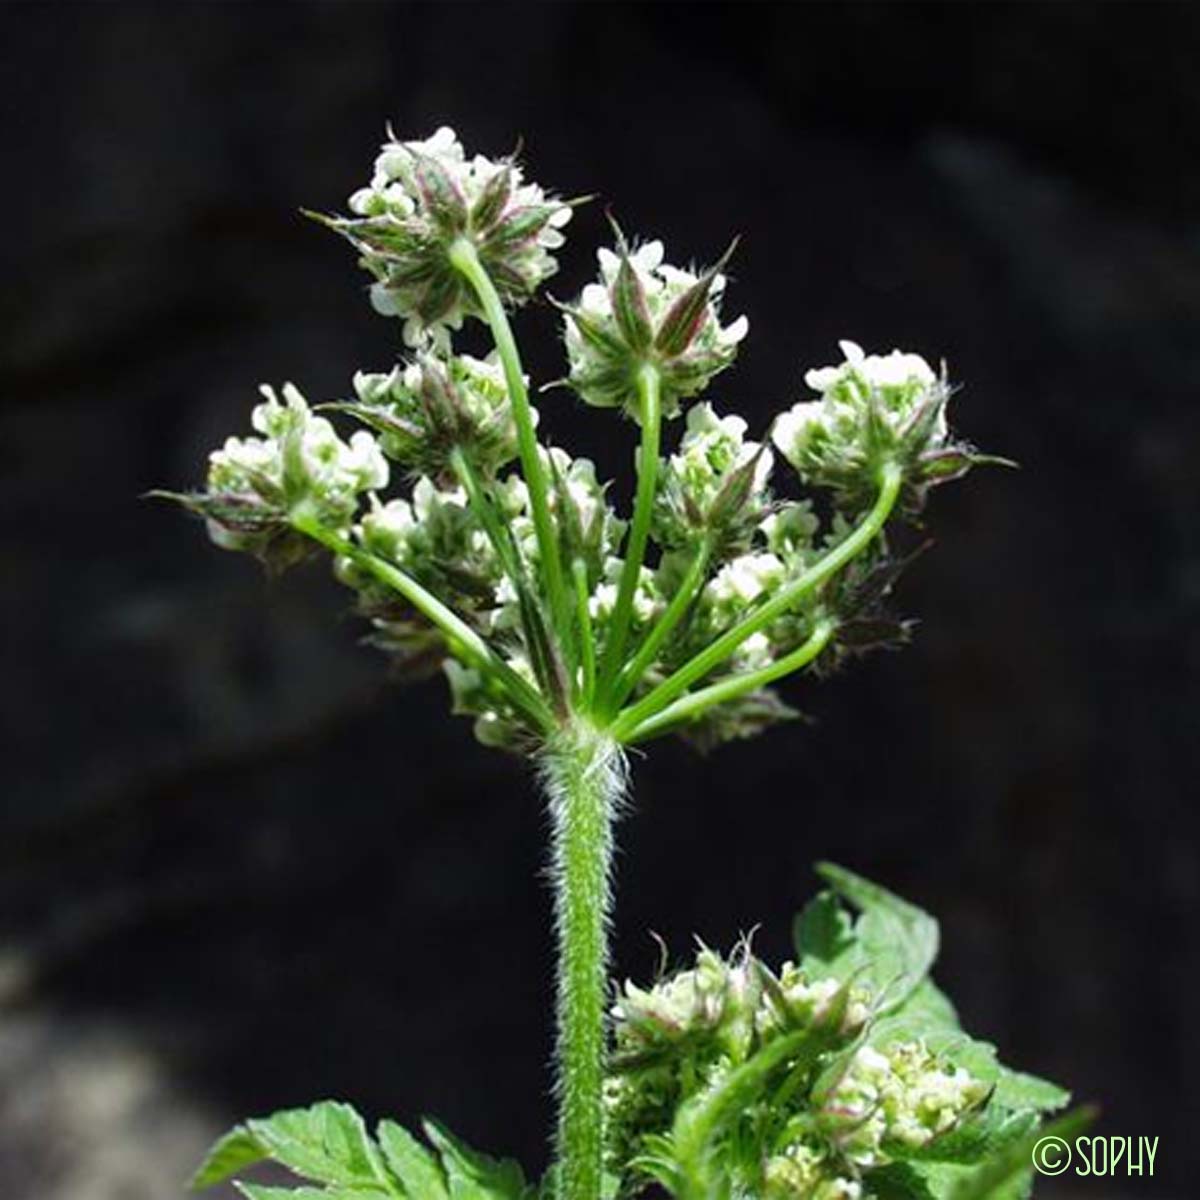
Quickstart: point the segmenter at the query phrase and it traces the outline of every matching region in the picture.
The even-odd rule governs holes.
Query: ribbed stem
[[[605,1052],[605,1006],[608,960],[608,922],[611,904],[612,827],[625,791],[626,775],[620,748],[608,735],[582,724],[566,727],[549,739],[542,757],[542,779],[552,819],[552,857],[558,954],[557,975],[557,1083],[559,1110],[557,1140],[558,1200],[599,1200],[602,1175],[602,1092]]]

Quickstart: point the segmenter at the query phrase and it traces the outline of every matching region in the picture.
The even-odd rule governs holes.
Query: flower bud
[[[652,531],[659,544],[667,551],[690,547],[707,538],[716,557],[747,548],[771,503],[767,485],[773,463],[771,452],[758,443],[745,441],[746,422],[736,415],[718,417],[710,404],[700,403],[690,408],[679,452],[666,460],[660,472]]]
[[[358,372],[353,379],[358,401],[330,406],[351,413],[376,431],[383,452],[390,458],[445,485],[456,479],[450,460],[454,450],[461,450],[476,468],[490,477],[517,455],[517,438],[502,370],[494,356],[483,361],[466,355],[443,358],[427,353],[387,374]]]
[[[388,480],[388,466],[372,434],[361,429],[344,443],[326,418],[314,416],[301,393],[291,383],[283,385],[283,404],[272,388],[264,384],[260,390],[265,399],[252,412],[252,426],[262,437],[228,438],[221,448],[211,452],[205,492],[173,497],[206,518],[210,538],[223,548],[250,552],[277,569],[289,565],[305,555],[306,545],[291,531],[290,516],[302,508],[333,530],[345,532],[353,520],[361,493],[384,487]]]
[[[799,403],[776,419],[772,434],[773,443],[806,482],[838,491],[853,507],[870,503],[884,464],[897,463],[905,472],[902,508],[912,515],[921,510],[928,487],[961,476],[975,464],[1005,461],[978,454],[951,439],[945,415],[951,390],[944,376],[937,376],[922,357],[897,350],[886,356],[866,355],[857,344],[845,340],[839,344],[845,357],[843,363],[806,372],[807,386],[822,394],[820,400]]]
[[[602,407],[623,407],[637,419],[637,374],[647,364],[659,372],[661,401],[665,416],[677,414],[680,399],[695,395],[732,362],[749,326],[744,316],[723,327],[717,314],[726,279],[719,271],[728,257],[699,275],[664,264],[662,242],[652,240],[633,251],[619,234],[617,252],[602,248],[598,253],[601,281],[585,287],[576,305],[564,307],[566,348],[570,365],[569,384],[585,402]]]
[[[416,347],[431,338],[445,346],[449,329],[460,328],[464,315],[483,315],[473,290],[449,261],[450,248],[458,238],[469,239],[506,306],[522,305],[558,268],[551,252],[563,244],[562,226],[571,218],[571,206],[545,193],[538,185],[524,182],[521,168],[512,158],[496,161],[480,156],[468,160],[453,130],[443,127],[427,140],[402,142],[390,137],[378,156],[370,185],[352,194],[349,204],[353,217],[318,218],[348,239],[362,255],[360,264],[376,278],[370,295],[377,312],[403,318],[405,343]]]

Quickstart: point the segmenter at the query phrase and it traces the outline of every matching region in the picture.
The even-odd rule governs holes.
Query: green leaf
[[[428,1139],[440,1152],[448,1180],[451,1200],[526,1200],[535,1194],[527,1184],[519,1164],[510,1159],[497,1160],[470,1148],[439,1123],[428,1118],[421,1124]]]
[[[224,1135],[212,1146],[203,1162],[188,1184],[190,1190],[200,1190],[224,1181],[240,1171],[265,1159],[269,1153],[261,1142],[243,1125],[238,1125]]]
[[[371,1141],[361,1117],[349,1105],[327,1101],[306,1108],[283,1111],[266,1118],[247,1122],[249,1131],[265,1149],[270,1157],[305,1179],[333,1185],[374,1185],[387,1189],[387,1177],[377,1150]]]
[[[1033,1151],[1040,1141],[1051,1136],[1070,1143],[1090,1126],[1096,1115],[1095,1108],[1084,1107],[1073,1111],[1046,1126],[1034,1129],[1023,1137],[1015,1139],[980,1166],[960,1177],[947,1194],[947,1200],[1013,1200],[1026,1194],[1031,1186],[1033,1173],[1032,1160]]]
[[[1014,1141],[1026,1136],[1039,1126],[1037,1114],[1028,1111],[1017,1113],[1009,1112],[994,1106],[988,1108],[934,1139],[925,1146],[904,1152],[897,1148],[892,1152],[910,1162],[955,1164],[961,1166],[977,1164],[1002,1150]]]
[[[865,1191],[879,1200],[934,1200],[934,1195],[925,1176],[920,1171],[906,1163],[896,1162],[871,1170],[864,1175]]]
[[[866,981],[882,999],[878,1011],[882,1014],[894,1011],[904,1003],[927,975],[937,955],[939,937],[937,921],[915,906],[868,880],[834,864],[822,863],[817,866],[818,873],[845,899],[861,911],[854,929]]]
[[[323,1189],[306,1187],[294,1188],[254,1185],[238,1182],[234,1184],[239,1192],[250,1200],[332,1200],[331,1193]]]
[[[394,1200],[397,1193],[369,1187],[365,1188],[356,1186],[345,1188],[337,1187],[326,1189],[307,1187],[292,1188],[247,1184],[239,1182],[234,1185],[249,1200]]]
[[[833,976],[840,979],[850,972],[838,969],[839,960],[855,947],[852,919],[833,891],[822,891],[805,905],[804,909],[796,916],[793,927],[793,939],[802,969],[810,976]]]
[[[448,1200],[445,1175],[433,1154],[405,1129],[394,1122],[385,1120],[377,1127],[377,1137],[387,1163],[402,1184],[406,1193],[415,1200]]]
[[[1065,1107],[1070,1101],[1071,1093],[1055,1084],[1040,1077],[1002,1067],[993,1096],[993,1103],[1012,1109],[1030,1109],[1049,1112]]]

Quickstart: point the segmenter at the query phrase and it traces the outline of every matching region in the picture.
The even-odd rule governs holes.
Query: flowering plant
[[[456,711],[473,717],[478,740],[535,761],[550,813],[558,949],[558,1151],[542,1192],[566,1200],[633,1194],[655,1181],[679,1197],[956,1198],[989,1195],[1023,1174],[1025,1142],[1065,1092],[997,1065],[992,1048],[968,1038],[929,977],[937,926],[919,910],[844,870],[822,868],[830,885],[797,920],[797,959],[774,973],[742,945],[727,959],[703,949],[692,968],[622,993],[606,1015],[613,825],[629,790],[624,748],[675,733],[705,750],[795,716],[772,685],[803,669],[820,675],[866,649],[903,643],[911,628],[885,605],[904,560],[892,549],[895,526],[919,519],[929,491],[987,460],[949,432],[947,379],[915,354],[870,355],[843,341],[841,362],[805,375],[812,396],[779,415],[755,441],[744,418],[696,399],[734,360],[748,322],[723,318],[726,255],[704,271],[670,267],[657,240],[633,246],[614,225],[615,246],[599,250],[599,279],[561,308],[570,387],[588,404],[616,409],[638,426],[636,494],[630,518],[617,515],[591,461],[542,442],[508,315],[552,276],[573,205],[526,181],[515,159],[469,158],[450,129],[423,141],[388,140],[346,217],[317,217],[352,243],[371,277],[374,308],[401,321],[407,358],[353,379],[352,394],[314,407],[289,383],[252,411],[256,437],[232,438],[211,455],[205,488],[175,498],[203,517],[216,545],[250,552],[275,570],[325,551],[383,651],[410,671],[443,665]],[[475,1153],[434,1122],[425,1124],[429,1147],[388,1121],[372,1136],[348,1106],[330,1103],[250,1122],[219,1143],[195,1182],[206,1186],[271,1157],[315,1185],[289,1193],[302,1200],[532,1196],[519,1167]],[[454,351],[453,333],[470,317],[490,327],[496,350],[483,361]],[[345,442],[323,411],[357,419],[361,427]],[[278,1200],[288,1192],[240,1182],[251,1200]],[[663,425],[678,418],[684,432],[664,455]],[[405,495],[384,495],[393,474],[411,483]]]

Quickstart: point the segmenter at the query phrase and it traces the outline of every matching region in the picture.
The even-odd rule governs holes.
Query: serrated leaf
[[[257,1138],[243,1125],[238,1125],[217,1140],[188,1184],[189,1190],[200,1190],[227,1180],[236,1173],[267,1158],[267,1150]]]
[[[439,1123],[430,1118],[421,1123],[426,1136],[439,1152],[448,1180],[451,1200],[525,1200],[533,1194],[518,1163],[510,1159],[496,1159],[472,1149]]]
[[[385,1120],[377,1127],[377,1137],[386,1162],[403,1186],[408,1196],[415,1200],[448,1200],[446,1178],[434,1155],[409,1132],[397,1123]]]
[[[1030,1109],[1046,1112],[1054,1111],[1063,1108],[1070,1102],[1071,1093],[1057,1085],[1040,1077],[1002,1067],[992,1099],[994,1103],[1012,1109]]]
[[[1033,1178],[1032,1155],[1037,1143],[1051,1136],[1070,1143],[1090,1126],[1096,1114],[1094,1109],[1084,1106],[1047,1125],[1034,1129],[1023,1137],[1015,1139],[981,1165],[961,1176],[947,1193],[947,1200],[1016,1200],[1028,1192]]]
[[[878,1003],[878,1013],[886,1014],[900,1007],[927,975],[937,955],[939,937],[937,921],[922,910],[880,886],[844,868],[828,863],[817,865],[818,873],[845,899],[861,911],[854,932],[864,969],[864,979],[882,1001]]]
[[[361,1117],[348,1104],[326,1101],[307,1108],[283,1111],[268,1117],[247,1122],[248,1130],[264,1147],[270,1157],[305,1179],[332,1185],[379,1185],[385,1183],[386,1177],[378,1152],[370,1140]]]

